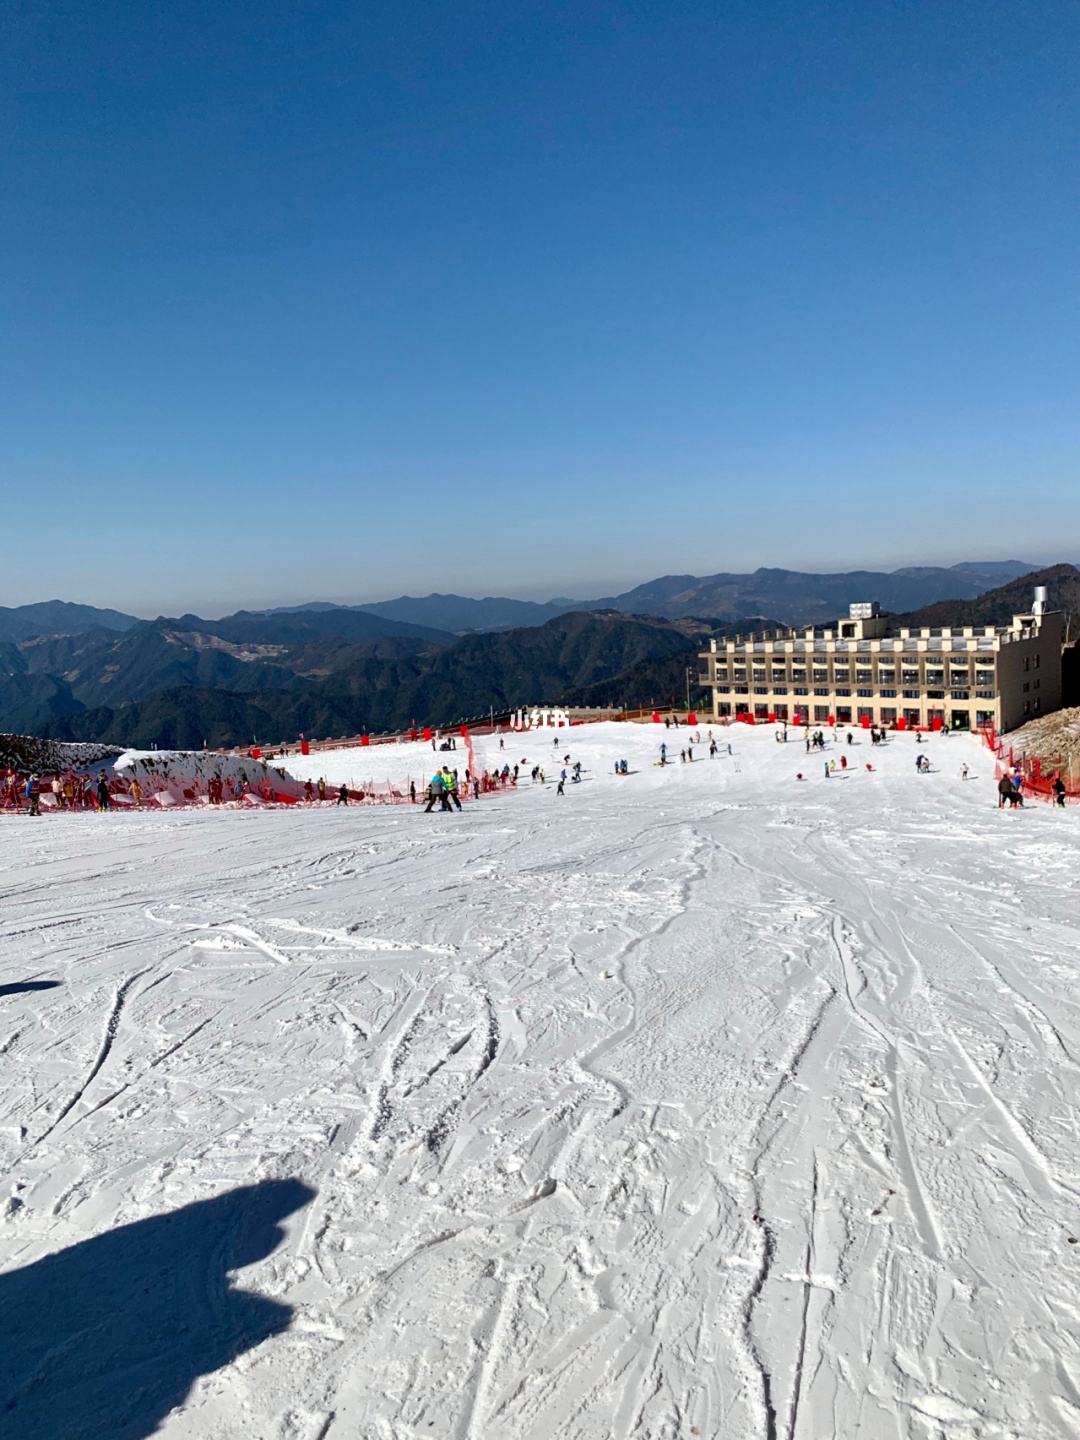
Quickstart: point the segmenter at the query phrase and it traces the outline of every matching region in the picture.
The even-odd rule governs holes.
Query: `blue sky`
[[[710,3],[250,3],[56,3],[10,12],[0,46],[2,341],[0,469],[8,525],[0,604],[60,596],[152,613],[447,590],[530,595],[604,593],[663,573],[777,566],[825,569],[983,558],[1080,559],[1080,7],[1074,1],[714,0]]]

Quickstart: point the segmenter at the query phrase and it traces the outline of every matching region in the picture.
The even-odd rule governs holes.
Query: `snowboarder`
[[[1061,808],[1065,808],[1066,798],[1066,788],[1064,783],[1059,774],[1055,776],[1051,786],[1054,805]]]
[[[966,762],[962,765],[960,774],[962,781],[967,781],[969,777],[969,767]]]
[[[556,790],[557,796],[563,796],[565,792],[565,770],[561,776],[557,785]]]
[[[337,802],[337,806],[348,805],[348,792],[346,784],[343,782],[339,788]]]

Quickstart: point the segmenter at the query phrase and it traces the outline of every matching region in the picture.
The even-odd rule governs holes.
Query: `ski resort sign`
[[[534,707],[530,709],[518,709],[511,715],[511,727],[515,730],[525,730],[539,728],[556,728],[570,725],[569,713],[561,707]]]

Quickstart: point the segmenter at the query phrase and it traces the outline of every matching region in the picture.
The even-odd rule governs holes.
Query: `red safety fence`
[[[995,778],[1000,779],[1003,774],[1021,775],[1023,793],[1048,802],[1057,803],[1059,798],[1055,785],[1060,778],[1065,787],[1062,799],[1064,804],[1080,804],[1080,787],[1059,769],[1044,771],[1040,758],[1030,756],[1003,741],[992,727],[984,727],[979,732],[987,749],[995,756]]]
[[[143,775],[135,792],[130,777],[113,773],[106,775],[108,808],[127,811],[219,807],[311,806],[334,807],[340,803],[340,784],[325,784],[321,793],[317,782],[280,781],[275,773],[235,789],[231,782],[215,785],[215,777],[198,777],[155,790],[153,779]],[[60,793],[54,792],[51,774],[40,774],[27,794],[28,775],[12,771],[0,778],[0,813],[26,812],[32,808],[43,814],[99,811],[99,782],[92,777],[62,771]],[[420,777],[405,776],[404,781],[378,780],[352,781],[345,788],[349,805],[423,804],[428,800],[431,771]],[[470,801],[517,788],[517,776],[512,772],[476,773],[470,737],[465,736],[469,767],[457,777],[456,787],[460,800]]]

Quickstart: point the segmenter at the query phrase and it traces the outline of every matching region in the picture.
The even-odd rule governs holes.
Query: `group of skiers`
[[[91,776],[69,772],[64,775],[57,774],[47,781],[36,773],[23,775],[10,768],[0,781],[0,810],[21,810],[25,808],[30,815],[40,816],[40,799],[43,793],[51,794],[56,809],[79,810],[106,810],[110,808],[110,788],[106,772],[102,769],[96,782]]]
[[[697,730],[688,743],[679,750],[679,758],[681,763],[694,763],[693,745],[703,743],[701,732]],[[715,757],[719,752],[719,748],[711,730],[707,734],[708,751],[710,758]],[[659,749],[659,759],[657,763],[663,768],[669,763],[667,742],[661,742]],[[728,755],[732,754],[730,742],[727,746]],[[617,764],[615,773],[627,773],[619,772]]]

